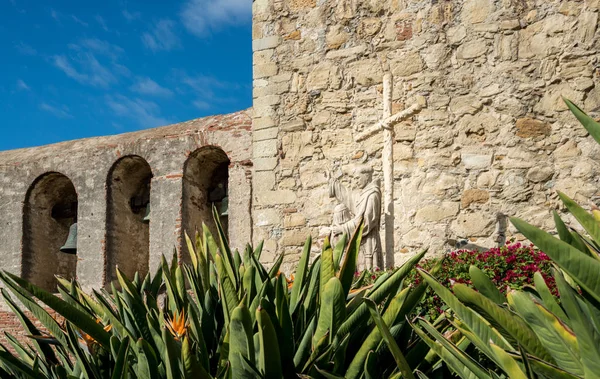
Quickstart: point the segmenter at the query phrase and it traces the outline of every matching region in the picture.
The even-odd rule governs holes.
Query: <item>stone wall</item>
[[[326,168],[367,162],[381,175],[382,133],[357,144],[356,134],[380,120],[382,112],[382,77],[388,66],[394,76],[393,113],[412,105],[418,96],[426,96],[427,106],[417,116],[395,127],[394,169],[396,264],[408,253],[429,245],[435,253],[447,249],[446,239],[464,237],[481,246],[492,246],[497,211],[518,216],[546,228],[553,227],[549,211],[558,207],[556,191],[561,190],[586,205],[597,198],[599,148],[567,110],[560,96],[567,97],[594,114],[600,105],[598,22],[599,1],[495,0],[255,0],[253,8],[254,94],[253,144],[254,167],[254,241],[265,239],[268,252],[285,251],[293,263],[307,234],[318,235],[322,227],[331,223],[334,202],[327,197]]]
[[[78,232],[76,270],[74,274],[85,289],[99,288],[108,284],[115,272],[107,269],[109,265],[121,262],[122,268],[149,268],[152,272],[157,268],[162,254],[170,258],[174,247],[181,249],[182,237],[182,197],[184,166],[193,152],[206,148],[220,151],[229,161],[228,175],[229,189],[230,238],[233,246],[242,249],[252,234],[251,215],[251,111],[242,111],[233,114],[203,118],[165,127],[114,136],[85,139],[34,148],[0,152],[0,269],[20,275],[29,271],[23,267],[23,241],[31,239],[30,231],[24,227],[25,203],[31,188],[50,181],[39,181],[50,173],[71,182],[76,191]],[[109,179],[123,183],[140,180],[135,173],[127,174],[127,170],[110,170],[126,156],[131,156],[149,166],[152,174],[150,189],[151,219],[148,231],[139,230],[149,246],[149,250],[131,248],[132,241],[125,238],[115,239],[110,249],[115,256],[107,256],[107,239],[119,235],[113,230],[116,222],[115,217],[123,217],[122,213],[131,212],[128,199],[134,192],[128,193],[118,206],[118,211],[108,219],[111,224],[107,229],[107,210],[109,203],[107,183]],[[39,242],[32,247],[29,260],[40,261],[46,271],[56,273],[56,260],[62,252],[53,251],[43,259],[40,255],[45,245]],[[39,206],[32,218],[50,217],[54,198],[61,198],[59,193]],[[127,228],[127,233],[135,233],[134,228],[128,225],[135,221],[121,219],[120,228]],[[39,198],[53,193],[57,186],[52,185],[39,191]],[[53,224],[47,226],[49,233],[56,232]],[[193,198],[197,202],[203,199]]]

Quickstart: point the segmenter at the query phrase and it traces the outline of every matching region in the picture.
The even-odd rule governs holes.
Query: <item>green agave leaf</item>
[[[268,276],[268,277],[272,279],[276,278],[278,274],[280,271],[281,264],[283,263],[284,257],[285,256],[282,252],[279,256],[269,271]]]
[[[403,377],[409,379],[415,379],[412,371],[400,349],[389,330],[389,329],[379,313],[376,303],[372,300],[367,298],[365,301],[372,318],[375,323],[394,358]]]
[[[305,282],[307,278],[309,258],[310,258],[310,253],[312,242],[311,236],[309,236],[306,241],[304,245],[302,254],[295,273],[294,280],[292,287],[291,295],[290,300],[290,308],[293,313],[300,301],[300,294],[304,288]]]
[[[313,339],[313,346],[316,346],[319,340],[327,334],[332,338],[345,318],[345,314],[346,310],[345,305],[345,297],[343,291],[342,284],[336,276],[330,278],[324,287],[320,307],[318,320],[316,330]]]
[[[394,291],[397,289],[401,282],[410,272],[413,268],[423,257],[426,253],[426,249],[410,259],[405,263],[390,276],[382,277],[381,282],[376,282],[376,284],[368,294],[368,298],[372,300],[376,303],[379,303]],[[357,307],[355,311],[351,313],[338,330],[336,338],[340,341],[349,333],[362,323],[369,319],[369,312],[366,304],[362,303]]]
[[[496,361],[500,363],[502,369],[508,374],[511,379],[528,379],[528,376],[523,371],[515,359],[514,359],[507,353],[502,349],[496,345],[490,342],[490,347],[492,351],[496,357]]]
[[[26,378],[30,378],[34,379],[39,377],[39,373],[35,371],[29,366],[24,363],[23,362],[6,351],[0,350],[0,362],[4,367],[6,369],[13,372],[16,377],[23,375]],[[7,376],[7,378],[14,377],[11,375]]]
[[[183,377],[187,379],[211,379],[212,377],[198,361],[191,346],[191,343],[188,337],[186,336],[183,341],[181,351],[181,360],[183,368]]]
[[[150,345],[147,341],[140,339],[136,343],[133,351],[137,358],[136,372],[139,378],[143,378],[158,379],[158,365],[157,358]]]
[[[361,219],[360,226],[355,231],[346,249],[345,257],[339,276],[344,292],[344,296],[347,297],[350,290],[356,269],[357,263],[364,226]]]
[[[253,340],[252,319],[250,313],[243,302],[233,310],[231,321],[229,325],[230,331],[230,339],[229,358],[231,365],[231,372],[234,378],[255,378],[255,373],[246,362],[244,358],[254,366],[255,353]]]
[[[198,255],[197,255],[195,247],[187,232],[188,231],[184,231],[184,236],[189,255],[193,266],[196,271],[200,270],[199,269]]]
[[[163,353],[163,363],[165,366],[166,374],[168,379],[180,379],[179,362],[180,353],[179,355],[177,344],[170,332],[166,328],[162,328],[162,340],[164,344],[165,349]]]
[[[348,240],[348,236],[344,233],[339,237],[339,239],[335,245],[334,250],[334,262],[336,270],[336,272],[339,270],[344,251]]]
[[[79,366],[82,371],[82,376],[88,379],[92,379],[100,377],[95,368],[90,362],[88,358],[79,345],[78,337],[70,324],[67,324],[66,327],[71,349],[70,353],[76,357],[76,365]],[[110,345],[107,347],[110,348]]]
[[[584,371],[579,354],[579,349],[575,335],[560,320],[541,305],[535,303],[529,295],[522,292],[511,291],[508,295],[509,304],[523,317],[537,335],[540,340],[548,352],[554,359],[558,366],[576,375],[583,375]]]
[[[24,361],[28,366],[33,367],[34,365],[34,355],[29,351],[11,334],[5,331],[4,334],[6,338],[11,346],[15,351],[23,363]]]
[[[543,251],[562,269],[593,297],[600,302],[600,277],[597,272],[600,272],[600,261],[590,257],[570,245],[531,225],[517,218],[510,218],[513,225],[527,238]]]
[[[117,355],[115,361],[112,374],[111,379],[125,379],[128,377],[129,361],[127,360],[127,356],[129,349],[129,339],[125,339],[121,344]]]
[[[456,284],[453,288],[455,294],[458,299],[467,304],[472,304],[483,310],[493,321],[496,324],[505,331],[525,349],[526,351],[547,361],[553,362],[551,355],[546,350],[532,329],[519,316],[500,306],[476,291],[463,284]]]
[[[378,328],[374,328],[369,334],[362,344],[349,365],[345,375],[348,378],[358,378],[363,374],[364,366],[370,352],[375,351],[382,338],[381,334]],[[384,313],[382,317],[386,325],[394,325],[396,322],[403,304],[410,290],[409,288],[406,288],[395,296],[389,306]]]
[[[320,374],[327,379],[344,379],[344,377],[338,376],[320,369],[317,367],[315,367],[318,373]]]
[[[512,350],[512,348],[496,330],[492,329],[486,321],[478,314],[460,302],[451,292],[438,282],[428,273],[420,269],[416,269],[431,287],[468,327],[479,340],[478,346],[485,346],[490,340],[505,349]]]
[[[591,214],[586,211],[564,193],[558,191],[558,194],[562,201],[569,211],[585,229],[593,239],[596,243],[600,243],[600,225]]]
[[[330,245],[328,236],[325,238],[322,255],[321,254],[320,277],[320,287],[319,294],[321,298],[324,296],[324,288],[325,286],[331,278],[335,277],[335,267],[333,257],[333,251]]]
[[[63,331],[55,320],[40,306],[28,295],[31,294],[36,297],[69,321],[79,326],[85,326],[84,331],[98,341],[104,346],[110,347],[110,335],[98,324],[88,316],[55,296],[41,289],[10,273],[2,272],[0,278],[11,290],[15,295],[50,332],[62,345],[66,347],[68,343]]]
[[[232,253],[230,249],[228,241],[220,220],[220,216],[215,206],[213,204],[212,209],[213,217],[220,243],[220,248],[222,255],[224,258],[225,266],[228,274],[232,282],[237,289],[239,284],[239,279],[236,272]]]
[[[539,271],[534,274],[534,282],[536,291],[541,298],[546,308],[547,308],[554,314],[561,319],[565,321],[570,324],[566,315],[560,305],[557,303],[555,298],[547,286],[543,277]]]
[[[543,361],[531,356],[528,356],[528,360],[534,372],[539,374],[544,377],[548,378],[559,379],[580,379],[581,377],[572,374],[554,365],[552,365],[547,362]]]
[[[37,336],[41,335],[41,332],[17,305],[8,294],[5,289],[0,289],[1,292],[6,302],[20,322],[22,327],[27,334]],[[32,339],[35,348],[39,355],[46,364],[57,364],[58,360],[52,348],[47,344],[38,342],[36,339]]]
[[[303,367],[310,355],[312,335],[313,335],[316,328],[317,318],[313,316],[308,326],[304,331],[304,333],[296,350],[294,357],[294,365],[296,368],[296,370],[299,370]]]
[[[497,304],[502,304],[506,302],[506,298],[498,289],[493,283],[485,272],[472,264],[469,268],[469,273],[474,287],[486,297],[490,300]]]
[[[557,231],[560,239],[567,243],[572,245],[573,239],[571,233],[566,225],[556,210],[553,210],[553,216]]]
[[[279,379],[283,377],[278,342],[276,332],[268,314],[264,309],[257,309],[256,314],[256,318],[258,325],[258,331],[260,351],[258,366],[265,379]]]
[[[563,100],[571,111],[592,137],[600,144],[600,124],[597,122],[569,100],[563,97]]]
[[[560,294],[561,303],[568,315],[570,322],[569,324],[575,333],[586,378],[591,377],[600,373],[600,334],[582,308],[588,306],[577,301],[578,294],[566,282],[563,277],[559,272],[555,272],[554,274]]]
[[[462,378],[485,378],[489,377],[484,368],[480,366],[478,362],[468,355],[454,344],[448,340],[440,333],[433,326],[423,319],[419,319],[419,323],[421,327],[419,327],[411,323],[410,324],[413,329],[422,340],[426,342],[429,347],[458,375]],[[434,339],[429,338],[421,328],[425,329],[431,334]]]
[[[252,303],[257,294],[256,282],[255,278],[256,274],[256,270],[254,266],[251,265],[246,268],[245,274],[244,272],[242,283],[246,301],[248,306]]]
[[[376,354],[374,351],[370,351],[368,354],[364,364],[364,373],[365,379],[374,379],[378,378],[377,373],[377,359]]]

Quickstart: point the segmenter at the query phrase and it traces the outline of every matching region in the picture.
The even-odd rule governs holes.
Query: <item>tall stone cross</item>
[[[382,161],[384,181],[384,198],[383,205],[385,225],[385,240],[386,268],[394,267],[394,184],[393,180],[394,164],[393,155],[394,133],[394,125],[411,117],[419,111],[425,106],[425,97],[419,97],[416,103],[409,107],[393,115],[392,112],[393,77],[391,73],[385,73],[383,80],[383,113],[381,121],[356,136],[355,141],[360,142],[378,133],[383,129],[383,144]]]

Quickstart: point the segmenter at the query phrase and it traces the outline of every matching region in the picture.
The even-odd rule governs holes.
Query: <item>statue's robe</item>
[[[330,196],[335,198],[349,210],[354,217],[344,220],[344,217],[338,217],[338,221],[342,221],[339,225],[345,234],[350,238],[359,224],[362,217],[364,224],[359,263],[359,268],[364,268],[371,269],[376,267],[383,268],[383,254],[380,233],[381,207],[381,191],[378,183],[372,182],[366,186],[360,193],[354,194],[336,180],[330,182],[329,192]],[[342,211],[338,207],[338,211]]]

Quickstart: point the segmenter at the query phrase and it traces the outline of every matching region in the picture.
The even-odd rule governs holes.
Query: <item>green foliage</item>
[[[461,283],[455,283],[451,292],[425,271],[418,272],[449,308],[446,315],[461,336],[458,342],[431,329],[424,319],[412,327],[426,341],[459,377],[498,377],[495,373],[476,373],[477,367],[473,366],[467,371],[467,364],[474,362],[475,352],[468,355],[460,354],[460,341],[473,345],[496,365],[495,370],[511,378],[597,378],[600,370],[600,225],[597,216],[584,210],[565,194],[558,194],[568,210],[589,234],[583,235],[569,229],[555,211],[554,219],[560,239],[517,218],[512,218],[511,222],[520,232],[548,256],[555,268],[551,270],[552,281],[560,296],[559,301],[545,279],[538,271],[525,287],[509,290],[505,296],[489,286],[496,279],[487,272],[470,268],[470,276],[478,292]],[[600,125],[567,100],[568,106],[596,140],[600,142]]]
[[[77,283],[59,279],[60,297],[49,293],[9,273],[0,273],[0,278],[6,287],[1,292],[31,337],[31,344],[23,344],[7,333],[11,349],[0,345],[0,373],[21,377],[63,378],[291,378],[300,375],[315,377],[384,377],[401,374],[410,378],[414,369],[430,374],[440,371],[439,359],[425,360],[427,350],[405,321],[425,292],[425,285],[409,287],[403,285],[404,280],[425,253],[418,254],[403,266],[387,273],[369,287],[354,278],[362,230],[358,229],[351,238],[342,237],[334,247],[326,240],[322,253],[311,261],[311,238],[307,240],[294,278],[287,278],[277,270],[284,259],[281,255],[270,269],[258,262],[262,247],[247,246],[242,254],[230,249],[216,214],[218,239],[214,238],[205,225],[193,240],[185,236],[191,264],[178,263],[176,253],[171,263],[163,258],[157,273],[141,278],[137,275],[131,280],[118,271],[118,281],[110,292],[103,290],[86,294]],[[20,307],[27,308],[51,335],[44,335]],[[46,308],[63,317],[64,323],[58,323]],[[445,323],[434,326],[442,332],[449,326]]]

